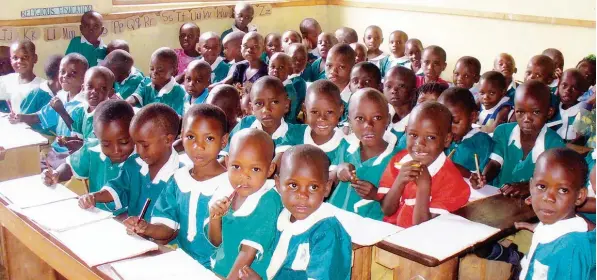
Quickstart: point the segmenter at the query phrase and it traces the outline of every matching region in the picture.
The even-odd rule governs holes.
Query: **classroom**
[[[492,279],[596,279],[595,182],[596,140],[596,2],[585,0],[563,3],[554,1],[394,0],[33,0],[2,2],[0,16],[0,279],[282,279],[394,280]]]

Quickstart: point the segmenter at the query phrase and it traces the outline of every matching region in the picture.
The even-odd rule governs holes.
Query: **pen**
[[[149,198],[147,198],[145,203],[142,209],[141,213],[137,222],[136,225],[138,225],[141,220],[142,220],[146,213],[148,209],[149,205],[151,201],[151,199]]]
[[[479,163],[478,159],[478,155],[476,154],[474,154],[474,158],[477,171],[477,174],[479,178],[481,177]]]

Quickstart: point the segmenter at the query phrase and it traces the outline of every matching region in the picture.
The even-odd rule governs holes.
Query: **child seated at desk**
[[[438,46],[433,45],[425,48],[422,54],[421,59],[421,67],[423,70],[423,76],[417,76],[417,87],[419,87],[426,83],[435,82],[441,84],[448,85],[448,83],[440,78],[441,74],[445,69],[447,65],[446,62],[446,53],[444,49]]]
[[[330,49],[325,68],[327,79],[334,83],[341,91],[340,96],[345,106],[345,110],[348,110],[348,103],[352,93],[350,89],[350,78],[352,69],[355,64],[355,52],[349,45],[343,44],[338,44]]]
[[[477,124],[481,126],[481,130],[487,133],[493,133],[496,127],[501,124],[508,122],[509,117],[512,110],[514,99],[507,96],[506,88],[507,84],[505,77],[500,72],[494,71],[490,71],[483,74],[481,78],[480,87],[477,100],[481,105]]]
[[[103,65],[112,71],[115,77],[114,88],[115,93],[122,99],[125,100],[131,96],[136,91],[140,84],[144,82],[145,78],[141,72],[134,67],[134,58],[126,51],[118,49],[109,53],[106,57]]]
[[[210,256],[214,253],[214,248],[201,229],[204,221],[209,218],[208,203],[218,188],[229,183],[226,168],[217,161],[218,154],[226,145],[228,141],[228,131],[225,113],[219,108],[213,105],[201,104],[194,105],[185,113],[182,126],[182,133],[183,145],[186,153],[193,163],[192,165],[183,167],[177,170],[157,200],[149,223],[137,216],[127,218],[124,223],[128,231],[151,238],[161,243],[166,243],[173,239],[186,252],[205,267],[210,267]]]
[[[367,27],[363,37],[363,41],[367,47],[367,61],[368,61],[374,64],[378,67],[380,67],[380,62],[388,56],[388,55],[381,50],[379,48],[383,42],[384,38],[383,37],[383,33],[380,27],[375,25],[370,25],[372,26]]]
[[[241,131],[233,136],[230,145],[230,155],[227,161],[229,183],[219,188],[209,203],[209,217],[203,225],[210,242],[217,248],[212,258],[212,267],[214,272],[230,279],[238,279],[239,269],[249,265],[260,277],[265,277],[265,272],[271,258],[275,244],[276,226],[276,220],[283,207],[280,197],[271,184],[266,182],[267,178],[273,175],[276,167],[272,160],[274,155],[274,145],[269,135],[263,131],[252,129]]]
[[[385,58],[380,61],[380,69],[382,76],[385,76],[388,71],[393,67],[398,66],[405,66],[409,61],[409,57],[405,55],[405,44],[408,39],[408,35],[404,32],[400,30],[396,30],[391,33],[389,40],[390,54]]]
[[[534,231],[530,251],[521,262],[522,268],[519,279],[592,279],[595,274],[595,230],[589,231],[589,226],[583,218],[576,216],[576,207],[580,206],[586,200],[587,192],[584,183],[588,172],[587,167],[582,157],[573,150],[559,148],[546,151],[539,156],[530,184],[530,198],[533,209],[539,219],[540,223],[532,226],[525,223],[516,223],[517,228],[525,228]]]
[[[421,68],[421,57],[423,50],[423,45],[420,40],[415,38],[410,38],[405,44],[405,55],[409,57],[409,62],[406,64],[404,66],[414,71],[417,76],[422,75],[424,70]]]
[[[81,36],[74,37],[70,42],[65,53],[65,55],[72,53],[79,53],[87,59],[90,68],[99,64],[105,57],[107,53],[107,47],[100,38],[104,31],[103,18],[101,14],[95,11],[88,11],[82,15],[80,25]]]
[[[504,53],[500,53],[494,60],[493,71],[496,71],[502,73],[506,80],[507,90],[507,96],[513,101],[515,96],[516,88],[521,84],[515,80],[513,76],[517,71],[516,64],[514,58],[510,54]]]
[[[572,142],[573,144],[584,145],[587,139],[581,134],[576,131],[573,125],[576,119],[587,114],[586,103],[577,101],[587,89],[588,91],[589,85],[579,70],[573,68],[565,71],[561,76],[558,87],[558,94],[560,102],[553,117],[548,125],[553,129],[567,142]]]
[[[237,3],[234,8],[234,22],[231,28],[226,30],[222,33],[221,38],[225,38],[230,33],[238,31],[246,33],[253,32],[257,31],[257,27],[251,24],[254,16],[254,9],[252,5],[247,3]]]
[[[201,54],[197,50],[197,44],[201,33],[200,29],[196,24],[192,22],[182,24],[179,30],[179,37],[178,37],[181,48],[173,49],[177,57],[177,72],[176,80],[181,82],[185,70],[190,62],[200,58]]]
[[[302,38],[302,42],[307,48],[309,52],[308,59],[309,62],[312,62],[321,56],[320,52],[318,48],[319,35],[322,33],[322,29],[318,21],[312,18],[306,18],[301,21],[299,28]]]
[[[161,192],[169,183],[174,172],[180,167],[178,155],[171,146],[179,132],[179,125],[180,119],[173,109],[164,104],[156,103],[143,107],[132,119],[129,130],[137,152],[138,156],[126,161],[121,168],[120,172],[116,178],[107,182],[100,191],[88,194],[79,198],[79,206],[85,210],[99,203],[106,203],[113,202],[113,212],[126,208],[129,216],[139,216],[147,199],[151,199],[148,210],[150,214],[157,199]]]
[[[332,182],[327,173],[329,162],[323,152],[316,147],[308,145],[301,145],[292,148],[286,152],[282,158],[280,172],[276,177],[276,187],[281,197],[284,208],[277,219],[277,242],[269,265],[266,272],[268,279],[350,279],[351,269],[352,246],[350,237],[334,214],[335,208],[329,204],[324,202],[325,197],[330,193]],[[239,273],[241,279],[260,279],[250,267],[243,267]]]
[[[416,89],[416,77],[413,71],[405,67],[396,66],[389,69],[385,75],[383,87],[383,93],[388,101],[388,105],[391,121],[388,129],[400,139],[404,134],[410,113],[414,107],[417,96]]]
[[[471,56],[464,56],[459,58],[455,65],[453,72],[453,83],[450,85],[463,88],[470,90],[476,101],[478,98],[478,88],[474,86],[479,82],[480,77],[481,65],[480,61],[476,58]]]
[[[292,81],[288,78],[290,73],[292,70],[292,62],[290,56],[284,53],[275,53],[271,58],[270,62],[268,66],[268,75],[277,78],[283,82],[284,88],[288,96],[290,103],[289,111],[286,113],[285,118],[286,122],[291,123],[298,123],[298,116],[300,108],[304,100],[304,95],[300,96],[297,92],[294,86]]]
[[[313,82],[322,79],[331,78],[326,75],[327,66],[327,62],[328,55],[333,47],[337,44],[337,41],[333,34],[324,32],[320,34],[317,38],[317,47],[320,57],[311,63],[308,68],[306,68],[301,75],[305,81],[309,82]],[[347,70],[350,71],[350,69]]]
[[[347,44],[351,45],[350,44],[358,42],[358,35],[356,31],[352,28],[348,27],[342,27],[337,29],[334,33],[335,36],[338,42],[338,43]]]
[[[198,48],[200,51],[202,56],[201,60],[206,62],[210,65],[211,69],[211,79],[210,83],[216,83],[226,78],[230,69],[230,65],[224,62],[224,58],[220,56],[222,48],[220,44],[220,37],[216,33],[212,32],[205,32],[199,37]]]
[[[470,195],[470,189],[454,164],[444,153],[444,149],[448,147],[452,140],[452,116],[448,108],[438,102],[427,102],[416,106],[411,113],[406,131],[407,139],[407,145],[406,150],[399,152],[388,163],[379,182],[378,198],[381,202],[385,221],[405,228],[417,225],[443,213],[455,211],[467,203]]]
[[[185,113],[190,109],[192,105],[205,103],[206,100],[209,94],[208,87],[210,85],[212,70],[210,66],[206,61],[196,60],[189,63],[189,64],[185,71],[185,76],[183,84],[185,90],[184,103],[184,111]]]
[[[355,52],[355,64],[358,63],[368,61],[367,56],[367,48],[364,43],[356,42],[355,43],[351,43],[350,46]]]
[[[302,37],[299,32],[298,32],[294,30],[287,30],[282,34],[281,39],[282,49],[284,52],[288,52],[288,47],[293,44],[297,43],[302,44]]]
[[[234,31],[222,37],[222,52],[224,59],[225,57],[224,63],[225,62],[231,66],[236,63],[244,60],[241,50],[242,41],[246,33],[241,31]]]
[[[241,49],[244,60],[233,65],[228,76],[223,80],[220,83],[230,84],[241,88],[249,87],[260,78],[267,75],[267,65],[259,58],[264,48],[264,39],[258,32],[249,32],[243,37]]]
[[[274,54],[278,52],[283,52],[281,39],[281,35],[278,33],[270,33],[266,36],[264,41],[265,43],[264,53],[261,56],[261,58],[265,63],[269,65],[270,60],[273,54]]]

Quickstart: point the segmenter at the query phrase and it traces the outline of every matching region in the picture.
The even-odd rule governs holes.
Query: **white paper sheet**
[[[125,280],[150,280],[154,279],[183,280],[200,279],[204,280],[219,279],[215,274],[204,267],[195,260],[180,249],[178,250],[150,257],[142,257],[110,264],[119,276]]]
[[[3,117],[0,120],[0,131],[3,131],[0,135],[0,146],[6,149],[11,149],[25,146],[47,144],[48,140],[40,134],[34,131],[27,125],[23,123],[13,124],[15,125],[9,123],[7,118]]]
[[[500,194],[499,190],[500,189],[490,185],[486,185],[480,189],[476,189],[472,188],[470,181],[468,178],[464,178],[465,182],[469,185],[470,190],[470,194],[469,201],[470,202],[499,194]]]
[[[62,201],[48,204],[29,208],[22,210],[21,212],[47,230],[60,231],[64,231],[73,228],[105,219],[113,217],[112,213],[94,207],[89,209],[83,209],[78,206],[78,199],[69,199]]]
[[[128,235],[124,225],[113,219],[106,219],[97,222],[85,225],[62,232],[51,232],[55,237],[84,261],[89,266],[93,266],[124,259],[140,255],[144,253],[158,249],[158,245],[135,235]]]
[[[337,208],[336,209],[336,217],[340,222],[351,237],[351,241],[357,245],[368,246],[375,244],[381,241],[385,238],[402,230],[403,228],[387,223],[363,217],[357,214],[353,213]]]
[[[453,214],[444,214],[416,226],[408,228],[385,239],[385,241],[407,248],[426,255],[434,257],[440,261],[444,260],[479,242],[483,241],[500,231],[498,228],[494,228],[486,225],[474,222]]]
[[[43,184],[40,174],[7,181],[0,183],[0,193],[12,203],[21,208],[26,208],[50,203],[77,197],[77,194],[71,191],[61,184],[51,187],[46,186]]]

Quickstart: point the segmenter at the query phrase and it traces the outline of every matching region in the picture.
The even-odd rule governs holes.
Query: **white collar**
[[[222,57],[218,56],[215,60],[210,66],[212,71],[216,71],[215,70],[224,59]],[[201,58],[201,62],[202,61],[206,62],[204,58]]]
[[[410,113],[409,113],[400,120],[399,122],[391,124],[391,126],[395,131],[400,132],[404,132],[408,124]]]
[[[257,31],[257,29],[255,25],[249,24],[248,23],[247,28],[249,32],[256,31]],[[232,30],[235,31],[240,31],[245,32],[239,29],[235,26],[235,23],[233,23],[232,26]]]
[[[303,140],[304,144],[307,144],[315,146],[319,148],[326,153],[335,150],[344,138],[344,133],[339,128],[335,128],[333,137],[325,143],[321,145],[317,145],[314,141],[311,136],[312,129],[308,125],[305,130],[304,138]]]
[[[178,154],[172,147],[171,154],[168,160],[161,168],[156,175],[152,181],[152,184],[156,184],[160,182],[160,181],[167,182],[177,169],[179,169],[179,163]],[[141,167],[140,173],[144,176],[147,176],[149,172],[149,166],[139,157],[135,160]]]
[[[42,90],[48,93],[52,96],[55,94],[53,92],[49,87],[48,81],[45,81],[41,83],[39,87]]]
[[[98,153],[99,155],[100,160],[104,162],[105,160],[106,162],[107,157],[103,152],[101,148],[101,144],[98,143],[98,145],[96,145],[88,149],[89,150]],[[119,167],[122,167],[124,163],[124,160],[122,163],[118,164]]]
[[[557,87],[559,83],[559,79],[554,79],[549,86],[551,88]]]
[[[319,51],[317,47],[316,47],[310,51],[308,52],[317,57],[320,57],[321,56]]]
[[[283,80],[283,85],[285,86],[290,85],[292,84],[292,80],[291,82],[290,78],[287,78],[284,82]]]
[[[388,56],[388,60],[393,63],[403,63],[410,60],[408,56],[396,57],[392,54],[389,54]]]
[[[285,122],[283,118],[281,120],[281,124],[271,136],[273,140],[277,139],[281,137],[285,136],[289,128],[287,123]],[[256,119],[249,128],[256,128],[260,130],[264,130],[263,129],[262,125],[258,119]]]
[[[465,135],[464,135],[461,141],[463,141],[474,136],[476,134],[482,132],[477,128],[473,128]]]
[[[166,94],[170,93],[176,84],[175,78],[171,77],[170,81],[165,85],[160,90],[157,95],[157,97],[161,97]],[[152,82],[151,86],[155,89],[155,87]]]
[[[387,142],[387,146],[385,150],[381,154],[377,156],[376,160],[371,164],[374,166],[379,165],[387,156],[391,154],[398,140],[396,135],[386,130],[384,133],[383,138],[384,141]],[[346,137],[346,139],[350,144],[347,150],[348,153],[352,154],[356,152],[360,146],[360,141],[354,133]]]
[[[503,104],[509,101],[511,99],[507,96],[503,96],[500,101],[493,107],[489,109],[485,108],[485,106],[481,105],[482,112],[488,112],[488,114],[492,114]]]
[[[389,55],[383,52],[381,54],[376,57],[372,59],[368,59],[368,61],[373,62],[373,63],[379,61]]]
[[[563,109],[562,106],[561,102],[559,106],[559,108],[560,114],[563,120],[564,117],[570,117],[575,116],[584,108],[586,104],[583,102],[578,102],[577,104],[567,109]]]
[[[124,85],[126,81],[127,81],[137,73],[137,69],[133,66],[130,71],[129,76],[123,80],[123,81],[119,84]]]
[[[570,117],[576,116],[580,114],[581,110],[583,110],[586,104],[583,102],[578,102],[577,104],[567,109],[563,109],[560,102],[559,108],[560,120],[562,124],[560,128],[558,128],[557,132],[564,140],[571,139],[576,139],[576,131],[570,127]],[[550,124],[554,124],[553,122]]]
[[[508,92],[510,89],[515,89],[516,87],[516,82],[513,78],[507,89]]]
[[[221,185],[221,182],[226,182],[228,177],[226,172],[206,180],[202,181],[197,181],[190,175],[190,171],[193,167],[193,165],[185,165],[174,172],[173,176],[178,186],[179,190],[183,193],[193,192],[197,192],[203,194],[207,196],[212,196],[217,188]],[[222,174],[226,176],[224,176],[225,181],[222,180]]]
[[[348,103],[352,94],[351,89],[350,91],[349,85],[347,85],[340,94],[342,100],[346,103]],[[345,108],[345,110],[348,110],[348,108]]]
[[[532,162],[535,163],[540,154],[545,151],[545,135],[547,131],[547,125],[544,125],[537,137],[535,144],[532,150],[531,149]],[[509,138],[508,145],[513,143],[517,148],[521,149],[521,144],[520,135],[521,133],[519,125],[517,124],[512,131]]]
[[[248,196],[240,207],[233,214],[233,216],[238,217],[242,217],[250,215],[257,207],[262,196],[274,187],[274,183],[273,180],[266,180],[265,184],[258,190],[254,193]]]
[[[81,35],[80,37],[81,39],[81,43],[87,44],[93,46],[85,37],[86,36]],[[104,48],[108,47],[102,42],[104,41],[100,38],[97,39],[99,39],[99,43],[98,48]]]
[[[295,73],[290,75],[289,74],[288,79],[292,79],[296,77],[298,77],[301,75],[297,73]]]
[[[438,173],[445,163],[447,158],[444,152],[441,152],[439,156],[434,160],[432,164],[430,164],[427,168],[429,172],[432,177],[436,175]],[[406,154],[399,162],[399,166],[409,161],[410,161],[414,160],[410,154]],[[399,170],[401,168],[395,167]]]

